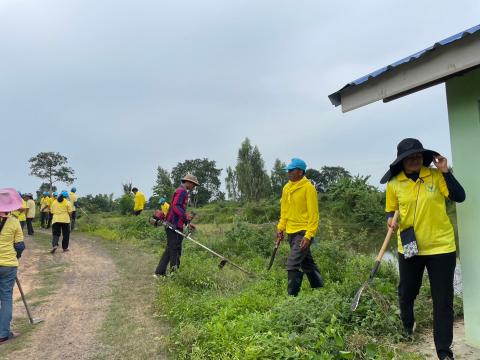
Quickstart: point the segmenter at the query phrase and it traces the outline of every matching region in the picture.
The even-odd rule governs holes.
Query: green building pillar
[[[466,202],[457,205],[457,214],[460,249],[460,258],[462,271],[466,342],[470,345],[480,348],[480,68],[464,75],[450,79],[446,83],[446,89],[453,159],[455,175],[464,187],[467,195]]]

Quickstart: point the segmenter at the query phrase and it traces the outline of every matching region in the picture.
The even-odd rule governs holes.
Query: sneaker
[[[55,253],[58,247],[59,246],[55,246],[51,249],[50,253],[53,254]]]

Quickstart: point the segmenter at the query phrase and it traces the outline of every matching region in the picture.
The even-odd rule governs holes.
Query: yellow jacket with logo
[[[445,199],[449,194],[446,182],[441,172],[437,169],[422,167],[419,176],[416,182],[408,178],[403,171],[388,182],[386,192],[386,211],[391,212],[399,209],[400,219],[398,237],[398,251],[403,254],[403,249],[399,233],[413,225],[420,255],[429,255],[449,253],[456,250],[455,240],[453,227],[447,214]]]
[[[305,238],[312,239],[317,232],[319,221],[318,199],[316,189],[307,178],[303,177],[302,179],[296,182],[289,181],[283,188],[281,202],[281,210],[280,219],[277,228],[281,231],[286,231],[287,234],[295,233],[301,231],[306,231]]]
[[[145,205],[146,201],[145,195],[140,191],[137,191],[135,195],[135,199],[134,210],[135,211],[143,210]]]

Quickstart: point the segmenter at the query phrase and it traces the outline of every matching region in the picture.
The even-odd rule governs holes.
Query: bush
[[[124,194],[119,200],[119,210],[122,215],[131,214],[133,210],[134,204],[134,199],[133,195],[129,194]]]

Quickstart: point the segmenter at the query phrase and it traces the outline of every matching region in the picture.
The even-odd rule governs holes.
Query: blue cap
[[[58,194],[57,192],[53,192],[53,194],[51,194],[55,197],[59,195]]]
[[[77,187],[72,187],[71,190],[71,192],[75,193],[77,189],[75,188]]]
[[[50,194],[46,191],[44,191],[43,194],[44,196],[48,196]]]
[[[289,164],[283,169],[286,171],[294,170],[295,169],[299,169],[305,171],[307,166],[305,162],[301,159],[297,158],[292,158],[290,164]]]
[[[68,198],[68,194],[69,195],[67,191],[65,190],[64,189],[61,193],[61,194],[64,198]]]
[[[159,203],[160,205],[166,202],[166,198],[162,197],[159,199]]]

